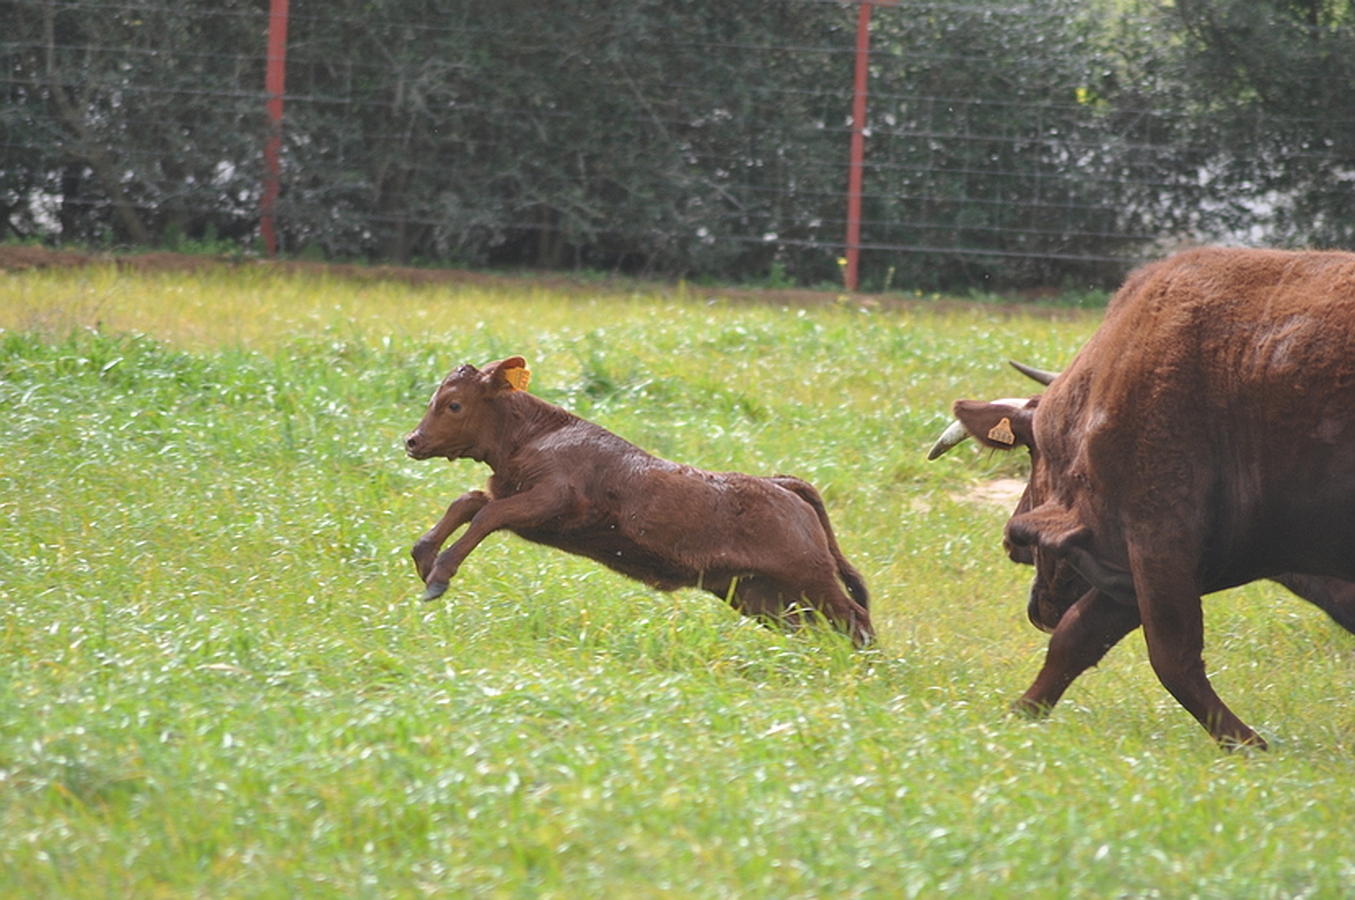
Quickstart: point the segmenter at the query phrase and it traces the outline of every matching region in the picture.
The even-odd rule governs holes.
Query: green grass
[[[104,269],[12,275],[0,280],[0,699],[0,895],[34,897],[554,896],[753,897],[1343,897],[1355,882],[1355,639],[1268,583],[1210,598],[1206,606],[1210,671],[1221,694],[1273,743],[1269,754],[1223,755],[1154,680],[1137,634],[1077,683],[1049,721],[1031,724],[1003,712],[1038,669],[1045,641],[1023,618],[1028,572],[1005,561],[998,541],[1006,510],[963,498],[978,481],[1022,475],[1022,459],[963,448],[930,465],[923,457],[953,398],[1009,396],[1029,390],[1005,358],[1057,369],[1096,326],[1096,312],[1027,315],[1000,308],[797,309],[723,303],[695,290],[576,293],[398,286],[282,277],[245,267],[196,276],[133,276]],[[801,474],[821,487],[845,550],[871,583],[880,646],[860,654],[826,631],[788,636],[754,625],[697,591],[657,594],[586,561],[496,534],[471,555],[442,604],[421,605],[407,548],[455,495],[484,481],[483,466],[405,460],[398,444],[446,369],[515,353],[528,357],[534,390],[667,457],[711,468]]]

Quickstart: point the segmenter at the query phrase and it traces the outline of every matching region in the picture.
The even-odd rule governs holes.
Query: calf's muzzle
[[[404,439],[404,444],[407,455],[414,459],[424,459],[428,455],[421,450],[422,434],[416,429],[407,434]]]

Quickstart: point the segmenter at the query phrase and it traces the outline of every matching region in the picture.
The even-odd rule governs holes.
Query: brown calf
[[[696,586],[725,599],[744,614],[794,627],[804,620],[804,606],[816,611],[861,647],[873,639],[865,581],[839,550],[819,493],[807,482],[788,476],[763,477],[711,472],[659,459],[604,429],[526,392],[524,359],[512,356],[480,370],[465,364],[448,375],[436,391],[421,422],[404,440],[411,458],[468,458],[488,464],[493,472],[486,489],[470,491],[453,501],[440,521],[414,544],[411,555],[426,586],[424,601],[441,596],[469,553],[490,533],[505,528],[526,539],[593,559],[662,591]],[[444,551],[438,551],[453,532],[469,522],[467,530]]]

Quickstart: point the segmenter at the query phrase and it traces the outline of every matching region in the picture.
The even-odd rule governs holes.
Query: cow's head
[[[436,389],[420,422],[405,438],[406,453],[415,460],[442,456],[451,459],[467,457],[480,460],[493,451],[499,424],[498,402],[504,395],[526,387],[528,374],[523,357],[514,356],[489,365],[482,371],[470,365],[464,365],[451,372]]]
[[[1031,476],[1004,531],[1004,548],[1013,561],[1035,567],[1036,573],[1030,591],[1027,616],[1037,628],[1051,633],[1070,606],[1092,587],[1070,561],[1062,545],[1080,540],[1083,535],[1071,532],[1048,539],[1054,532],[1040,527],[1042,505],[1049,496],[1048,476],[1035,432],[1035,418],[1042,398],[1037,395],[1027,398],[988,401],[959,400],[953,406],[955,420],[934,444],[927,458],[935,459],[970,437],[985,446],[999,450],[1027,449],[1031,458]],[[1047,386],[1058,375],[1012,363],[1019,370]]]

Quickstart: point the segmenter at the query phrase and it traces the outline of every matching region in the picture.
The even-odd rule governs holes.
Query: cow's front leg
[[[1130,554],[1150,663],[1161,682],[1179,703],[1199,721],[1219,744],[1229,750],[1243,745],[1265,750],[1266,742],[1232,712],[1215,693],[1208,679],[1203,658],[1203,617],[1200,596],[1190,571],[1175,570],[1161,563],[1163,554],[1146,554],[1131,544]]]
[[[455,530],[471,520],[490,500],[489,495],[480,490],[473,490],[462,495],[452,502],[440,520],[414,543],[411,554],[420,578],[427,583],[439,550],[442,545]]]
[[[1012,706],[1015,711],[1032,716],[1043,716],[1056,704],[1070,684],[1085,670],[1098,663],[1108,650],[1141,623],[1137,608],[1118,601],[1094,588],[1087,592],[1064,613],[1051,636],[1044,664],[1033,684]]]
[[[425,601],[435,599],[443,594],[465,558],[490,533],[503,528],[528,528],[538,525],[564,511],[565,502],[562,493],[546,488],[535,488],[503,499],[488,500],[474,515],[467,530],[450,546],[438,555],[426,581],[426,589],[421,599]]]

